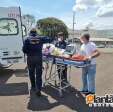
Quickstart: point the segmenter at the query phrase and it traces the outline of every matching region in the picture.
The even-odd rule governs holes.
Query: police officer
[[[29,72],[29,76],[31,84],[31,90],[35,91],[37,96],[41,96],[42,79],[42,48],[44,43],[49,43],[53,41],[53,39],[48,37],[42,37],[38,35],[36,30],[34,27],[30,32],[29,37],[27,37],[27,38],[24,42],[23,48],[23,52],[27,55],[27,63]]]
[[[63,32],[59,32],[58,35],[57,39],[58,37],[58,41],[57,41],[55,46],[61,49],[66,49],[66,45],[67,45],[64,39]],[[61,79],[63,83],[63,81],[67,82],[67,67],[68,66],[64,65],[64,69],[61,74]],[[58,69],[58,73],[60,79],[60,75],[61,69],[60,70],[61,66],[59,65],[57,67]]]

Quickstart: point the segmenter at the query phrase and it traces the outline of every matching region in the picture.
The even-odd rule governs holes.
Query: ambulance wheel
[[[0,67],[1,69],[5,69],[10,67],[14,64],[10,64],[4,65],[0,63]]]

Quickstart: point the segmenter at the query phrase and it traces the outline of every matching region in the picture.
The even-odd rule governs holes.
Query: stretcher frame
[[[43,62],[45,63],[44,71],[45,70],[44,78],[43,87],[47,86],[48,85],[52,87],[58,91],[59,92],[59,96],[62,97],[63,95],[63,91],[66,91],[66,88],[71,87],[72,87],[71,82],[71,70],[72,66],[79,68],[83,68],[89,66],[90,64],[89,60],[88,62],[87,60],[86,63],[82,66],[83,65],[79,66],[81,65],[75,65],[72,63],[68,63],[69,60],[70,62],[73,60],[66,59],[61,57],[53,56],[49,56],[51,57],[47,56],[47,58],[45,55],[46,59],[45,57]],[[66,65],[68,70],[67,77],[68,82],[64,82],[61,78],[62,73],[65,68],[64,65]],[[58,70],[60,69],[60,73],[59,75],[60,75],[58,79]],[[61,68],[56,67],[60,65],[60,67]],[[63,61],[66,60],[68,61]],[[50,71],[49,69],[50,67]],[[49,70],[49,74],[48,72]]]

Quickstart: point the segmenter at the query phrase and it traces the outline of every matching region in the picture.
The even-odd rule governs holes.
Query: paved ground
[[[34,111],[51,112],[95,112],[113,112],[113,108],[89,108],[88,105],[86,105],[84,96],[79,93],[79,91],[82,85],[81,80],[81,71],[82,70],[73,68],[71,75],[71,77],[73,88],[69,88],[64,94],[64,96],[65,97],[61,98],[58,96],[58,92],[54,89],[50,87],[46,87],[43,91],[43,97],[39,98],[36,97],[34,93],[29,93],[28,89],[29,87],[29,81],[23,68],[25,68],[25,65],[23,64],[19,65],[16,65],[9,69],[4,71],[0,71],[0,112],[30,112]],[[97,60],[97,66],[96,85],[96,91],[97,95],[113,94],[113,54],[111,53],[107,54],[101,54],[101,55]]]

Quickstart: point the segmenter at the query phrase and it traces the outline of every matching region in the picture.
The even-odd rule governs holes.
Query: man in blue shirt
[[[30,80],[31,84],[31,90],[35,90],[36,91],[36,95],[39,96],[41,96],[42,79],[42,48],[44,43],[49,43],[53,41],[53,38],[46,37],[42,37],[38,35],[36,29],[32,29],[30,32],[29,36],[25,41],[23,47],[23,51],[27,56],[27,62],[29,73]]]
[[[64,39],[63,32],[59,32],[58,35],[58,43],[57,41],[55,46],[61,49],[66,49],[66,45],[67,45]],[[68,66],[64,65],[64,69],[62,72],[62,74],[61,72],[61,68],[62,64],[61,67],[59,64],[57,67],[58,71],[59,79],[60,77],[60,72],[61,73],[61,77],[62,83],[63,81],[67,82],[67,67]]]
[[[64,39],[63,34],[61,31],[59,34],[58,32],[58,41],[57,41],[55,46],[61,49],[66,49],[66,43]]]

